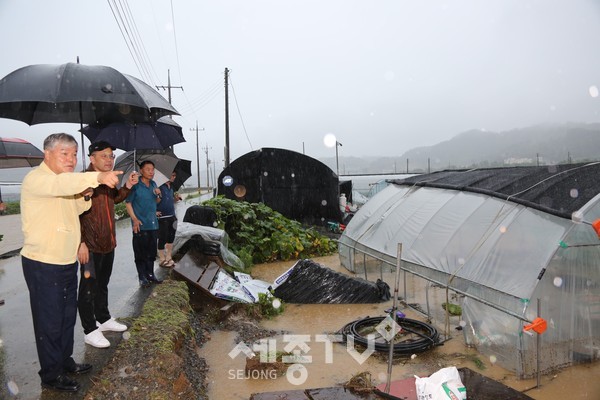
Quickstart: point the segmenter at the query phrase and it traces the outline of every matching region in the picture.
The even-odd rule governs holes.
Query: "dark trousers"
[[[133,233],[132,241],[134,253],[134,258],[139,279],[142,282],[147,281],[150,277],[154,276],[154,262],[156,258],[157,240],[157,230],[142,230],[137,233]]]
[[[86,264],[81,266],[78,299],[78,308],[82,326],[86,335],[97,329],[96,322],[103,323],[110,319],[111,317],[108,307],[108,285],[112,273],[114,257],[114,251],[104,254],[90,252],[90,261]]]
[[[169,216],[169,217],[158,218],[159,229],[158,236],[158,250],[165,250],[165,244],[172,244],[174,241],[176,233],[177,219],[175,216]]]
[[[39,374],[43,382],[51,381],[64,372],[64,368],[73,369],[75,362],[72,357],[74,340],[74,329],[77,313],[77,262],[66,265],[59,265],[49,264],[22,257],[22,265],[24,276],[29,292],[34,331],[38,356],[41,368]]]

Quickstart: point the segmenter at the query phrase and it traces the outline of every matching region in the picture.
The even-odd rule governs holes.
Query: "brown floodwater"
[[[236,349],[236,333],[227,331],[213,332],[209,341],[198,351],[208,364],[209,399],[248,399],[254,393],[338,386],[347,382],[356,374],[368,371],[374,384],[386,383],[388,369],[387,354],[376,353],[371,356],[348,350],[345,344],[324,341],[325,336],[336,333],[349,322],[369,316],[384,316],[384,310],[392,306],[392,300],[385,303],[371,304],[286,304],[284,313],[273,319],[260,321],[261,326],[267,329],[286,332],[294,337],[275,336],[262,345],[270,350],[287,351],[286,346],[294,344],[293,350],[304,346],[310,359],[297,364],[299,369],[290,369],[287,374],[279,377],[257,373],[247,377],[244,371],[246,361],[243,353],[233,356],[232,350]],[[392,369],[392,380],[402,379],[414,376],[426,376],[446,366],[467,367],[479,373],[525,393],[534,399],[553,400],[569,398],[569,400],[600,399],[600,363],[576,365],[552,374],[542,376],[540,388],[536,388],[537,379],[518,380],[514,373],[502,368],[464,344],[463,335],[455,330],[444,344],[426,352],[395,360]],[[258,265],[253,268],[252,275],[255,279],[271,282],[293,265],[294,261]],[[339,265],[338,255],[312,259],[317,263],[338,271],[349,273]],[[405,313],[408,318],[423,320],[423,316],[409,308],[399,305],[399,310]],[[393,289],[391,273],[383,277]],[[483,362],[484,369],[478,368],[479,361]],[[435,326],[443,334],[443,326]],[[456,326],[458,319],[450,323]]]

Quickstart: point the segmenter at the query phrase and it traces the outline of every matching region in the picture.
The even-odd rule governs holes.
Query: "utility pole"
[[[171,86],[170,75],[170,70],[168,70],[168,82],[167,86],[156,86],[157,89],[166,89],[168,93],[168,101],[171,105],[172,103],[171,92],[171,88],[180,88],[183,92],[183,87],[181,86]]]
[[[342,147],[342,144],[336,140],[335,147],[336,145],[336,173],[339,179],[339,167],[338,150],[338,146]]]
[[[229,120],[228,97],[228,78],[229,72],[228,68],[225,68],[225,80],[224,84],[225,86],[225,147],[224,151],[225,161],[225,168],[229,167],[230,161],[229,133]]]
[[[200,150],[199,143],[199,138],[198,133],[200,130],[202,131],[206,130],[204,128],[200,129],[198,127],[198,121],[196,121],[196,128],[194,129],[190,129],[190,131],[195,131],[196,133],[196,143],[197,163],[197,179],[198,191],[200,192],[201,185],[200,178],[200,173],[199,154],[199,148]],[[207,181],[207,185],[208,187],[208,183]]]
[[[205,148],[204,148],[206,156],[207,175],[207,187],[210,187],[209,178],[209,167],[210,161],[208,155],[208,150],[212,148],[210,148],[208,147],[208,143],[207,143]]]

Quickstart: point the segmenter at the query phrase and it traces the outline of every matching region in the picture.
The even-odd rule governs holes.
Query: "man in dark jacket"
[[[110,347],[110,343],[101,332],[108,331],[124,332],[128,327],[116,321],[111,315],[108,308],[108,285],[112,271],[116,244],[116,235],[114,209],[114,204],[121,202],[127,197],[132,186],[138,182],[138,175],[134,172],[129,177],[124,186],[118,189],[102,185],[86,193],[91,199],[92,203],[91,208],[80,216],[81,230],[82,239],[78,254],[78,258],[81,265],[81,273],[78,298],[78,309],[85,336],[85,343],[98,348]],[[114,147],[105,141],[93,142],[89,147],[90,164],[87,170],[103,172],[112,170],[114,165]]]

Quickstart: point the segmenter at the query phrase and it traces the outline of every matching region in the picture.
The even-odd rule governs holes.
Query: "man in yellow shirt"
[[[40,367],[39,373],[43,387],[61,391],[76,392],[80,386],[78,382],[66,375],[87,373],[93,367],[89,364],[77,364],[72,357],[77,307],[77,254],[81,237],[79,215],[90,208],[91,202],[86,200],[84,195],[102,183],[112,188],[117,185],[121,171],[74,173],[77,160],[77,142],[72,136],[65,133],[57,133],[47,137],[44,142],[44,161],[24,177],[21,189],[21,213],[24,244],[21,251],[23,272],[29,291],[34,331]]]

